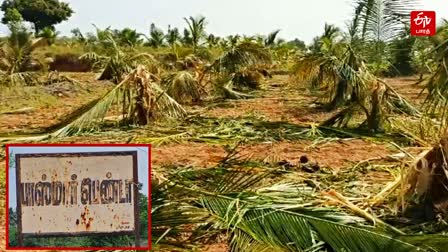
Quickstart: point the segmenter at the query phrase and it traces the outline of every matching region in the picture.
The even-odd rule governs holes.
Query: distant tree
[[[193,43],[191,34],[189,29],[185,28],[183,31],[183,34],[182,41],[184,45],[192,45]]]
[[[268,34],[268,35],[264,41],[264,45],[267,47],[271,47],[275,45],[276,45],[276,39],[278,35],[281,30],[277,29],[279,30],[276,30]]]
[[[209,47],[210,48],[214,47],[219,44],[220,38],[212,34],[208,34],[210,35],[207,38],[207,43]]]
[[[148,45],[154,48],[158,48],[162,46],[163,46],[165,40],[165,36],[164,32],[153,23],[152,23],[150,27],[150,36],[148,37],[145,35],[144,35],[148,41]]]
[[[58,24],[66,20],[73,14],[73,10],[69,6],[67,3],[61,2],[57,0],[6,0],[1,4],[0,8],[5,14],[2,20],[2,23],[7,24],[15,20],[11,19],[16,17],[16,15],[12,16],[9,14],[12,12],[7,10],[16,10],[22,17],[24,21],[30,22],[34,24],[35,34],[39,34],[40,31],[46,27],[54,27],[54,25]]]
[[[177,28],[172,28],[169,26],[167,31],[167,35],[166,33],[165,38],[168,44],[172,47],[174,47],[174,46],[181,38],[179,31]]]
[[[189,32],[191,35],[191,40],[194,52],[196,52],[196,50],[200,44],[201,40],[206,36],[205,29],[207,23],[206,22],[205,17],[201,16],[195,17],[191,17],[191,15],[188,19],[184,18],[188,26]]]
[[[118,38],[120,44],[132,47],[139,45],[142,41],[140,37],[141,37],[141,33],[140,35],[136,30],[128,28],[124,28],[124,29],[120,31],[116,34]]]
[[[296,39],[293,40],[286,43],[288,44],[295,47],[300,50],[304,50],[306,49],[306,45],[305,42],[296,38]]]
[[[72,35],[75,40],[81,43],[85,43],[87,40],[84,35],[79,28],[76,28],[71,30]]]

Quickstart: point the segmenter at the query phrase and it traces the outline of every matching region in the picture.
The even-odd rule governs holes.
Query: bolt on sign
[[[86,235],[95,234],[136,234],[136,243],[138,247],[138,180],[137,151],[116,152],[63,153],[53,154],[16,154],[17,203],[18,219],[19,243],[24,236],[32,237]]]

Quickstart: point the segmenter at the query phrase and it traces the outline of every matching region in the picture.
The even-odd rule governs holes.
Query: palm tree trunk
[[[370,112],[367,116],[367,121],[368,129],[373,132],[383,132],[384,130],[383,124],[384,122],[384,117],[382,109],[383,100],[383,96],[385,91],[386,90],[384,86],[379,84],[372,94],[372,107]]]
[[[335,95],[333,99],[328,105],[328,109],[331,110],[337,109],[339,107],[345,104],[346,100],[346,95],[348,88],[347,81],[345,80],[340,80],[337,85]]]

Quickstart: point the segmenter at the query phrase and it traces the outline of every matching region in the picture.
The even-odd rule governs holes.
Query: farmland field
[[[212,8],[210,19],[203,15],[178,17],[168,10],[160,21],[155,17],[143,33],[138,26],[118,28],[137,16],[138,10],[152,12],[156,9],[130,4],[125,8],[134,8],[130,18],[124,7],[119,9],[110,26],[93,25],[88,32],[84,24],[86,20],[108,18],[114,13],[101,6],[101,13],[94,7],[102,1],[89,2],[89,11],[82,10],[80,1],[38,0],[6,0],[0,5],[0,164],[5,162],[7,144],[19,143],[110,144],[151,144],[151,176],[138,183],[127,182],[128,188],[151,184],[151,195],[136,194],[134,218],[143,238],[150,238],[153,251],[259,252],[263,251],[364,252],[389,251],[448,251],[448,70],[448,20],[435,20],[433,11],[419,11],[420,0],[354,0],[347,20],[334,24],[308,19],[312,12],[296,14],[297,1],[285,0],[282,12],[275,11],[260,1],[252,1],[251,9],[221,6],[220,19],[215,12],[219,5],[185,6],[185,10]],[[5,171],[15,168],[13,163],[0,172],[0,252],[6,245],[32,247],[136,247],[132,235],[117,232],[129,224],[128,218],[117,227],[104,223],[110,232],[105,235],[65,237],[66,232],[52,237],[20,237],[20,216],[13,207],[9,213],[9,239],[5,241]],[[119,192],[101,184],[101,204],[107,204],[107,214],[118,214],[110,205],[113,197],[103,201],[103,192]],[[251,19],[255,7],[264,8],[272,18]],[[274,19],[286,26],[266,31],[265,25]],[[34,190],[31,184],[31,196],[46,200],[46,207],[50,207],[44,192]],[[242,12],[244,19],[237,22],[227,14]],[[253,26],[254,33],[240,32],[246,25]],[[168,1],[152,1],[161,8]],[[301,31],[293,36],[287,27]],[[227,26],[236,32],[223,32]],[[183,10],[181,1],[175,10]],[[116,2],[105,7],[117,8]],[[51,225],[44,230],[57,230]]]
[[[108,125],[102,132],[87,133],[76,136],[45,140],[40,142],[60,143],[152,143],[152,170],[156,173],[164,174],[172,169],[204,169],[216,167],[226,158],[228,146],[243,142],[238,147],[238,153],[245,161],[242,167],[284,171],[279,182],[286,183],[305,183],[315,186],[321,192],[334,189],[362,205],[366,203],[397,178],[402,164],[411,158],[398,155],[404,151],[416,155],[428,148],[415,146],[409,139],[388,134],[372,136],[336,130],[308,136],[294,136],[313,125],[317,125],[334,114],[315,107],[316,94],[310,94],[304,86],[291,85],[289,75],[275,75],[270,79],[263,80],[261,89],[254,92],[252,99],[215,101],[199,106],[191,106],[187,109],[192,112],[186,121],[158,123],[150,126],[134,128],[116,128]],[[5,136],[14,135],[18,132],[38,132],[58,122],[62,115],[69,113],[92,99],[98,98],[113,87],[108,83],[95,81],[95,74],[65,73],[82,84],[72,89],[73,83],[63,83],[70,90],[63,96],[48,92],[49,87],[30,87],[34,92],[53,100],[52,104],[36,101],[33,112],[14,115],[0,115],[0,127]],[[418,101],[420,89],[415,87],[416,77],[391,79],[387,80],[409,100]],[[11,102],[2,104],[1,111],[17,109],[24,105],[29,96],[18,97],[13,95],[4,97]],[[301,168],[299,158],[305,156],[319,165],[320,171],[311,173]],[[379,205],[370,209],[379,217],[393,216],[398,207],[393,205],[385,209]],[[227,245],[216,241],[209,244],[195,246],[207,251],[226,251]],[[408,142],[400,150],[391,143],[395,140]],[[324,205],[338,204],[330,201]]]

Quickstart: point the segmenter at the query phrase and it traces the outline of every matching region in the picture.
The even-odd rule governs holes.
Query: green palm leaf
[[[150,79],[151,75],[146,71],[144,67],[140,66],[132,72],[120,83],[98,100],[90,103],[82,109],[77,111],[73,114],[69,115],[60,125],[66,125],[56,131],[52,136],[61,136],[77,134],[83,130],[94,128],[106,115],[113,105],[122,105],[122,115],[131,122],[139,122],[139,106],[143,106],[146,113],[153,118],[164,117],[170,117],[177,118],[185,116],[186,112],[183,107],[172,98],[155,82]]]
[[[268,50],[264,47],[256,43],[252,42],[242,42],[228,50],[214,62],[213,67],[219,72],[233,73],[237,72],[240,68],[252,66],[258,64],[271,64],[271,56]]]

